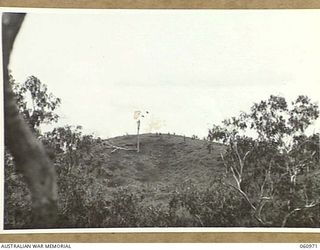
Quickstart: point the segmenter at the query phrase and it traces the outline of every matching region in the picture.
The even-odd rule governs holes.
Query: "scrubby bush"
[[[4,199],[4,228],[11,229],[18,228],[26,228],[30,227],[31,219],[30,215],[31,211],[31,198],[29,190],[26,184],[23,180],[22,174],[18,173],[12,158],[10,154],[5,150],[5,168]]]

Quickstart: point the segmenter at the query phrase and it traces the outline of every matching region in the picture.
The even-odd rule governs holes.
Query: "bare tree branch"
[[[225,183],[225,185],[229,186],[236,190],[246,201],[251,208],[253,213],[253,217],[262,225],[265,226],[269,224],[263,220],[261,216],[261,212],[263,208],[267,201],[271,201],[272,197],[264,196],[264,186],[266,185],[267,181],[271,181],[272,182],[270,174],[272,161],[270,161],[268,170],[266,171],[266,175],[263,183],[260,189],[259,201],[257,206],[254,205],[254,204],[243,189],[241,188],[241,184],[244,166],[244,161],[251,151],[247,151],[244,157],[242,158],[241,158],[237,148],[236,146],[231,148],[236,152],[240,167],[240,171],[234,166],[229,166],[231,170],[233,177],[237,184],[237,188],[233,184]],[[223,163],[226,168],[228,168],[228,165],[226,163],[222,154],[221,155],[221,156]],[[273,189],[273,186],[271,182],[271,189]]]
[[[113,145],[108,142],[107,143],[108,144],[107,146],[108,148],[112,148],[114,149],[110,152],[112,153],[118,150],[134,151],[136,151],[136,149],[132,149],[118,146]]]
[[[289,212],[284,218],[282,222],[282,227],[285,227],[287,223],[289,218],[295,213],[302,210],[312,208],[318,205],[320,205],[320,202],[314,202],[310,204],[308,204],[303,207],[296,208]]]

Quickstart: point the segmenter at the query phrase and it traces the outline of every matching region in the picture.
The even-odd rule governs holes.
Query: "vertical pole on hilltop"
[[[140,140],[139,136],[140,126],[141,120],[140,122],[141,115],[141,111],[135,111],[134,114],[134,119],[137,120],[137,151],[139,154],[140,148]]]
[[[140,118],[137,122],[137,150],[138,154],[140,150],[140,137],[139,133],[140,127]]]
[[[146,110],[144,114],[143,115],[141,111],[135,111],[134,114],[134,119],[137,120],[137,151],[139,154],[140,150],[140,129],[141,119],[144,118],[146,114],[149,114],[148,110],[147,112]]]

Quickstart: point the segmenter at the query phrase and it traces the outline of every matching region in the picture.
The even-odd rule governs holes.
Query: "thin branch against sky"
[[[223,119],[249,109],[253,102],[266,98],[271,94],[282,95],[291,100],[300,94],[306,94],[314,101],[320,101],[318,64],[320,60],[319,10],[280,10],[276,11],[250,10],[221,11],[217,10],[107,10],[98,14],[80,14],[57,11],[57,13],[29,13],[17,40],[10,67],[15,78],[21,82],[31,75],[35,75],[44,83],[48,85],[50,91],[62,99],[60,124],[83,125],[86,132],[93,132],[102,137],[111,137],[127,133],[134,134],[137,127],[131,114],[136,110],[149,110],[150,114],[140,132],[173,132],[180,134],[204,136],[213,123],[218,123]]]

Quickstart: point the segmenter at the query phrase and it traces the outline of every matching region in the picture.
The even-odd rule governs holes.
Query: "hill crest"
[[[95,159],[97,168],[94,170],[98,179],[105,182],[109,189],[126,188],[131,191],[140,190],[149,193],[150,198],[161,199],[165,198],[171,193],[178,190],[183,186],[194,184],[205,187],[217,178],[224,172],[224,168],[220,160],[220,155],[224,150],[224,146],[217,143],[212,143],[212,149],[210,153],[208,147],[209,142],[202,140],[176,135],[168,134],[142,134],[140,137],[140,152],[136,152],[136,147],[137,135],[125,135],[103,140],[92,148],[91,153]]]

